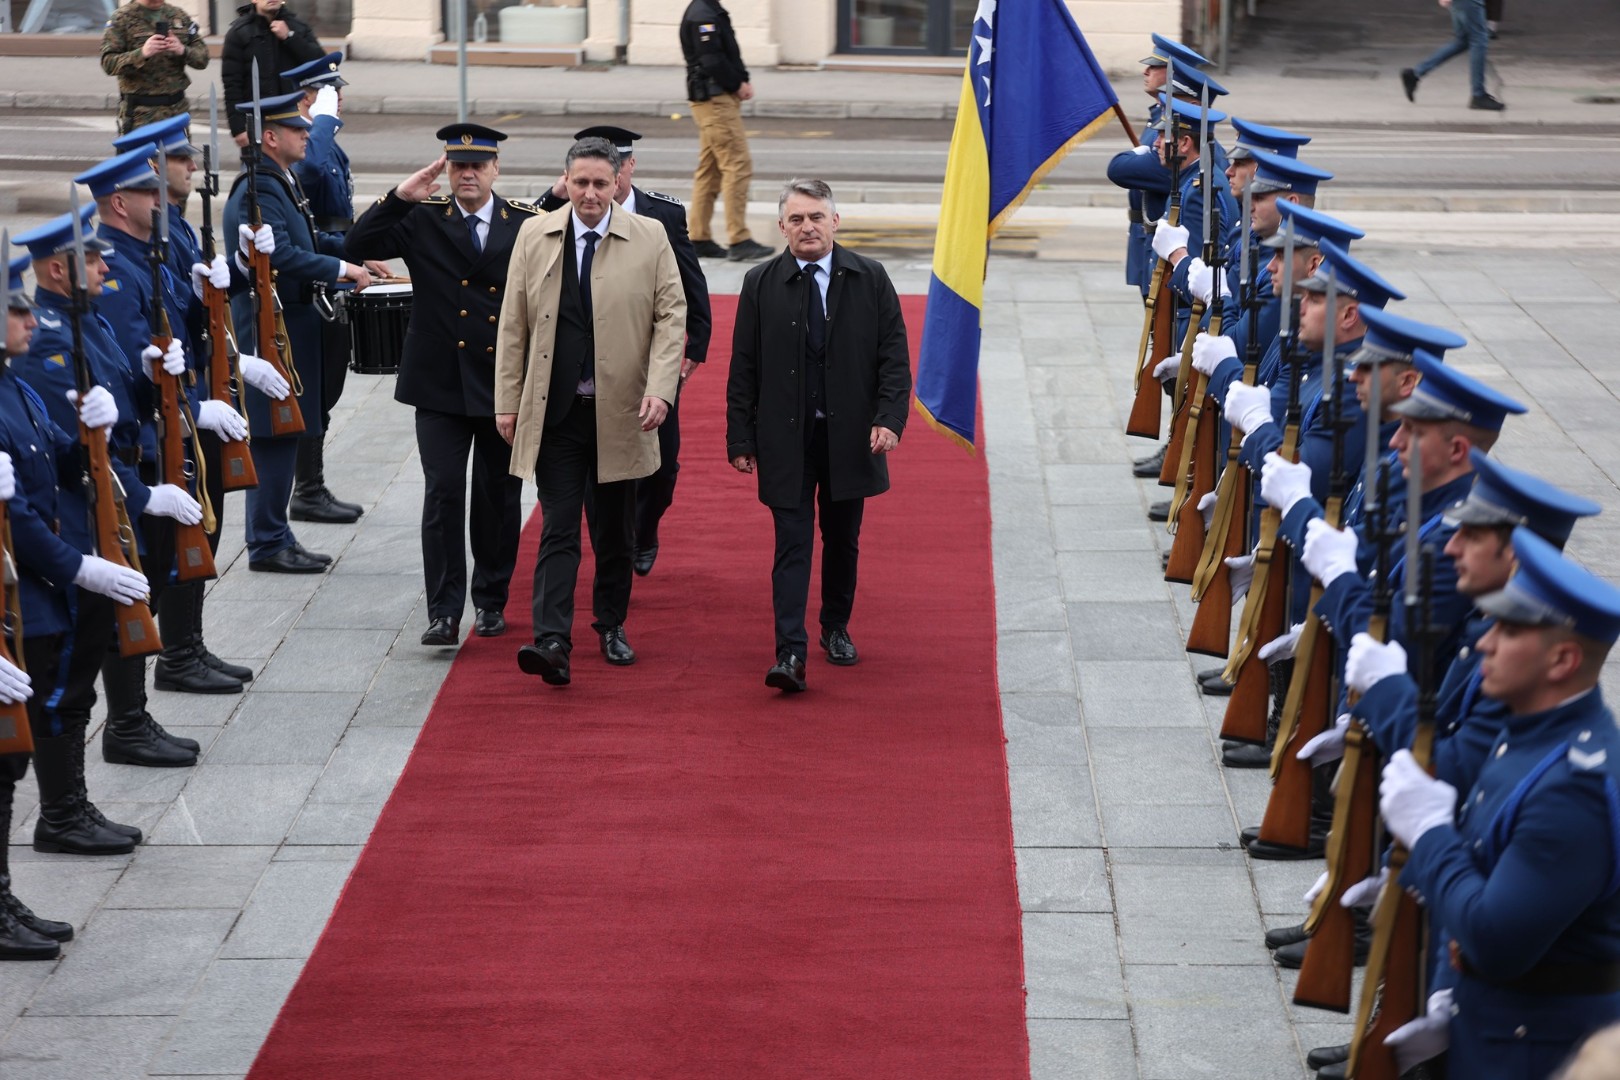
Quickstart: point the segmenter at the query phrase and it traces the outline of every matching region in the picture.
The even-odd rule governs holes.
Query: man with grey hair
[[[787,183],[779,200],[779,225],[788,250],[748,271],[739,297],[728,387],[727,434],[729,462],[740,472],[757,474],[759,499],[771,509],[775,525],[775,558],[772,574],[776,661],[766,675],[766,685],[787,692],[804,691],[808,639],[805,624],[816,521],[819,510],[822,545],[821,645],[832,665],[851,666],[859,658],[848,631],[856,587],[859,533],[866,499],[889,488],[886,455],[897,447],[910,409],[911,375],[906,331],[896,291],[882,265],[834,243],[839,219],[831,188],[819,179],[794,179]]]
[[[626,666],[636,659],[623,630],[631,589],[635,480],[653,474],[661,462],[656,431],[677,396],[687,308],[675,257],[662,225],[639,215],[614,211],[620,158],[612,142],[593,136],[576,142],[567,156],[568,205],[523,223],[513,247],[496,340],[495,409],[497,430],[512,445],[511,473],[534,474],[544,519],[533,589],[533,643],[518,650],[519,668],[555,686],[570,683],[574,592],[581,558],[581,516],[587,490],[594,481],[596,571],[593,595],[594,624],[606,662]]]

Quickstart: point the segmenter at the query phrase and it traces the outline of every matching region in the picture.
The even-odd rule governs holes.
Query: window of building
[[[966,55],[978,0],[839,0],[839,52],[942,55]]]
[[[467,18],[466,39],[469,43],[490,43],[552,45],[578,45],[587,35],[586,0],[490,0],[464,0]],[[442,0],[442,15],[446,44],[457,41],[455,24],[459,3],[455,0]]]

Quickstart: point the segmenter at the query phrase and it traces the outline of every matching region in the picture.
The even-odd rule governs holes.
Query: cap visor
[[[1573,624],[1573,620],[1514,588],[1510,578],[1509,586],[1499,591],[1476,598],[1475,603],[1480,610],[1505,622],[1523,625],[1538,626],[1550,625],[1569,626]]]
[[[1293,190],[1290,183],[1275,181],[1256,177],[1249,182],[1254,195]]]
[[[476,162],[488,160],[497,156],[495,151],[487,150],[456,150],[445,152],[446,160],[464,162]]]
[[[1445,523],[1451,526],[1516,526],[1526,523],[1523,518],[1496,507],[1489,506],[1471,499],[1464,499],[1446,510],[1443,515]]]
[[[1408,419],[1423,421],[1436,421],[1462,419],[1453,409],[1415,395],[1398,402],[1391,403],[1387,407],[1391,414]]]

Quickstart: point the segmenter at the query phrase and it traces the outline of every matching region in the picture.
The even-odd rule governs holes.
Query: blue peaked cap
[[[1154,48],[1153,53],[1142,59],[1141,64],[1145,67],[1166,67],[1168,59],[1173,58],[1178,69],[1184,66],[1191,68],[1209,66],[1212,62],[1186,45],[1157,33],[1151,35]]]
[[[1318,184],[1334,178],[1331,172],[1308,164],[1292,156],[1285,156],[1258,149],[1251,149],[1251,155],[1257,163],[1256,172],[1248,186],[1255,196],[1275,192],[1290,192],[1303,195],[1315,195]]]
[[[5,304],[9,309],[21,311],[28,310],[32,306],[27,295],[24,280],[24,273],[31,261],[31,255],[25,250],[22,254],[11,257],[7,270],[7,279],[5,291]]]
[[[318,88],[324,86],[340,87],[348,85],[338,72],[344,57],[342,51],[336,51],[281,73],[281,77],[305,88]]]
[[[299,107],[304,97],[302,90],[287,94],[262,99],[257,103],[260,109],[262,119],[265,124],[273,123],[296,129],[307,129],[311,127],[310,122],[303,117]],[[235,109],[251,118],[254,110],[254,101],[238,103]]]
[[[191,115],[187,112],[141,126],[113,141],[114,149],[121,153],[131,151],[148,143],[161,148],[167,156],[201,157],[201,151],[190,142],[188,132]]]
[[[1341,220],[1291,201],[1283,200],[1276,205],[1285,225],[1291,220],[1296,246],[1317,247],[1323,239],[1327,240],[1346,250],[1350,243],[1365,236],[1364,231]],[[1261,246],[1281,251],[1286,245],[1286,230],[1280,227],[1277,232],[1260,242]]]
[[[1299,283],[1300,288],[1310,292],[1325,293],[1328,285],[1328,275],[1331,271],[1336,290],[1341,295],[1351,295],[1364,307],[1384,308],[1390,300],[1405,300],[1405,294],[1395,286],[1384,280],[1369,267],[1354,258],[1344,249],[1325,238],[1317,243],[1324,260],[1314,274]]]
[[[1583,636],[1611,645],[1620,637],[1620,589],[1565,557],[1557,547],[1522,525],[1513,531],[1513,545],[1517,568],[1503,589],[1476,599],[1478,608],[1504,621],[1517,624],[1566,627]]]
[[[12,237],[13,243],[27,248],[31,260],[41,260],[69,250],[74,246],[74,216],[69,212],[58,216],[33,229]],[[96,236],[92,222],[96,209],[94,202],[80,206],[77,224],[80,238],[87,251],[95,251],[104,255],[112,253],[112,246]]]
[[[1179,61],[1173,73],[1173,82],[1169,85],[1175,94],[1194,98],[1200,100],[1212,100],[1216,97],[1228,95],[1228,90],[1208,74],[1194,67],[1182,65]]]
[[[1422,377],[1410,397],[1389,406],[1390,413],[1415,420],[1455,420],[1490,431],[1499,431],[1508,415],[1528,412],[1526,406],[1477,380],[1443,364],[1439,359],[1421,349],[1414,352],[1414,364]]]
[[[1301,135],[1282,129],[1258,124],[1233,116],[1230,122],[1236,133],[1236,144],[1229,152],[1229,159],[1233,161],[1249,160],[1255,150],[1261,150],[1288,158],[1297,158],[1299,148],[1311,141],[1311,136]]]
[[[1347,359],[1352,364],[1375,364],[1388,361],[1412,362],[1413,354],[1421,349],[1437,360],[1443,360],[1446,350],[1466,347],[1467,341],[1461,335],[1449,330],[1391,313],[1375,307],[1363,307],[1360,314],[1367,328],[1361,347]]]
[[[1598,515],[1602,507],[1593,501],[1568,493],[1540,478],[1495,461],[1478,448],[1470,450],[1470,458],[1475,470],[1474,484],[1467,496],[1445,512],[1446,522],[1451,525],[1524,526],[1561,549],[1565,545],[1577,520]]]
[[[156,145],[149,141],[102,162],[74,178],[74,182],[88,186],[94,198],[101,198],[122,190],[157,190],[163,188],[164,180],[158,177],[152,162],[158,153]]]
[[[1162,132],[1166,127],[1166,120],[1162,112],[1162,108],[1172,108],[1179,119],[1177,124],[1186,131],[1197,131],[1203,115],[1203,107],[1199,104],[1161,94],[1159,99],[1161,104],[1161,119],[1151,127]],[[1227,119],[1227,114],[1217,109],[1208,108],[1208,120],[1212,133],[1214,127]]]

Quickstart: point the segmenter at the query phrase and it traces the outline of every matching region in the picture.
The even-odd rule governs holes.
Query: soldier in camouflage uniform
[[[105,73],[117,77],[120,96],[118,111],[118,132],[123,135],[140,126],[188,111],[187,90],[191,81],[184,68],[204,69],[208,63],[208,49],[199,28],[188,12],[162,0],[131,0],[116,11],[106,24],[101,50],[101,64]],[[159,23],[167,24],[167,34],[158,35]]]

